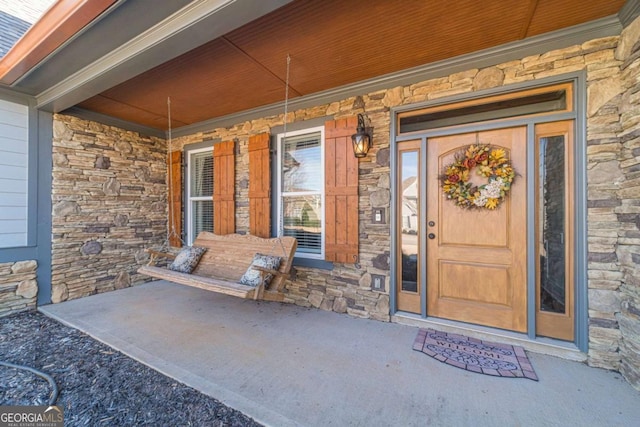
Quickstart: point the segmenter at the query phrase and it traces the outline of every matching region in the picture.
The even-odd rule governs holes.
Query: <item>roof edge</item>
[[[7,85],[12,85],[22,76],[53,52],[87,25],[113,5],[118,0],[58,0],[45,13],[18,41],[0,61],[0,83]]]

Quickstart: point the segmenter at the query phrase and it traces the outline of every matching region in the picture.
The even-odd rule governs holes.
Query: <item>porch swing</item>
[[[297,240],[293,237],[283,235],[283,226],[279,225],[278,236],[274,238],[263,238],[251,235],[232,234],[220,235],[205,231],[200,232],[191,247],[187,246],[175,227],[175,215],[173,203],[170,203],[166,240],[159,250],[147,249],[150,256],[148,264],[139,268],[138,273],[165,280],[214,292],[247,299],[274,301],[284,301],[283,289],[292,267],[293,258],[297,247]],[[285,134],[287,118],[290,56],[287,56],[287,72],[284,119]],[[170,99],[168,98],[168,108],[169,132],[167,155],[171,157],[171,118]],[[172,239],[181,243],[183,247],[179,252],[172,252],[170,248]],[[170,260],[168,267],[162,267],[155,264],[161,259]],[[169,160],[169,182],[173,183],[172,168]],[[169,186],[169,199],[173,200],[173,185]]]

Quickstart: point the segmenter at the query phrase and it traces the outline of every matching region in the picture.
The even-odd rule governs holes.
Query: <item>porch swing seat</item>
[[[176,255],[171,253],[148,250],[150,257],[149,264],[139,268],[138,273],[165,280],[210,291],[247,299],[274,301],[284,301],[283,290],[292,266],[293,257],[297,247],[297,240],[292,237],[268,238],[237,234],[219,235],[208,232],[200,232],[192,246],[207,248],[192,273],[182,273],[155,265],[160,258],[173,259]],[[262,279],[257,287],[241,284],[240,279],[250,267],[260,272],[261,279],[268,274],[273,277],[266,288]],[[276,256],[281,258],[279,270],[274,270],[252,265],[255,254]]]

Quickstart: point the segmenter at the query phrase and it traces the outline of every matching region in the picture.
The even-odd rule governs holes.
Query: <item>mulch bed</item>
[[[0,318],[0,361],[29,366],[51,375],[57,383],[60,393],[56,404],[63,407],[65,425],[118,426],[136,425],[257,426],[261,426],[249,417],[194,389],[165,376],[76,330],[65,326],[37,312],[29,312]],[[0,405],[47,405],[51,388],[48,382],[42,378],[26,371],[0,366]]]

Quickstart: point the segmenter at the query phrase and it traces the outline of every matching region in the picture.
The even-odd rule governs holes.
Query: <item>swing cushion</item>
[[[241,284],[255,287],[259,285],[262,277],[261,271],[252,268],[255,266],[277,271],[279,269],[282,257],[277,256],[265,255],[260,253],[256,253],[251,264],[241,278],[239,282]],[[264,287],[267,288],[273,277],[273,274],[265,273],[263,281]]]
[[[177,255],[173,261],[168,267],[171,270],[184,273],[190,274],[195,268],[200,260],[200,259],[207,249],[203,247],[187,246],[182,249]]]

